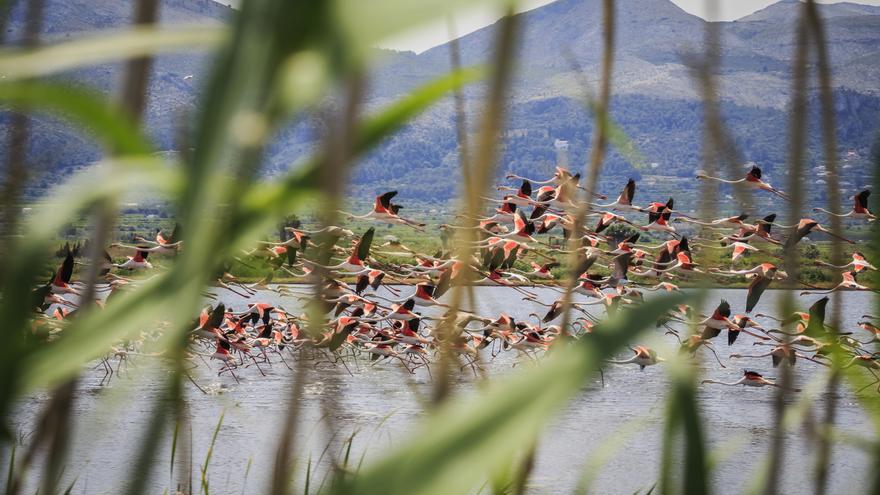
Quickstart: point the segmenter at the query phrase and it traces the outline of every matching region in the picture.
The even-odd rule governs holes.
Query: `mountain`
[[[693,188],[692,172],[700,167],[703,119],[697,85],[685,62],[702,51],[706,22],[681,10],[668,0],[631,0],[617,3],[612,116],[638,152],[613,150],[607,159],[600,187],[612,195],[628,177],[641,178],[642,195],[662,195]],[[520,15],[521,36],[517,54],[518,69],[513,89],[500,173],[508,170],[532,177],[550,174],[556,160],[555,138],[571,142],[569,161],[577,167],[586,162],[591,125],[590,115],[584,110],[582,80],[596,81],[602,42],[600,0],[562,0]],[[739,21],[718,23],[722,41],[722,62],[718,74],[723,114],[743,160],[758,162],[774,182],[782,182],[787,151],[788,105],[797,1],[786,0]],[[834,74],[834,89],[840,151],[846,158],[843,186],[850,189],[869,183],[866,158],[877,133],[880,105],[880,17],[878,8],[852,4],[833,4],[818,7],[825,22]],[[456,154],[451,107],[447,102],[363,161],[354,178],[370,192],[393,185],[420,197],[442,198],[455,193]],[[449,46],[443,45],[416,56],[410,53],[390,57],[374,77],[375,98],[388,98],[449,69]],[[462,37],[459,41],[464,64],[486,63],[491,55],[497,24]],[[816,90],[811,80],[811,165],[821,172]],[[466,91],[471,124],[482,105],[480,87]],[[825,193],[818,175],[811,183],[815,197]],[[572,69],[572,58],[585,76]]]
[[[762,22],[785,21],[794,21],[797,17],[797,10],[801,3],[801,0],[782,0],[743,18],[737,20],[736,22]],[[835,17],[846,17],[864,15],[880,15],[880,6],[866,5],[846,2],[831,4],[817,4],[823,18],[828,19]]]
[[[701,54],[706,23],[667,0],[629,0],[617,3],[612,118],[630,140],[630,146],[610,152],[603,171],[602,191],[613,194],[629,176],[641,179],[639,196],[643,198],[692,191],[694,170],[701,167],[703,115],[696,82],[685,61]],[[576,168],[586,162],[592,123],[583,103],[583,78],[596,84],[602,43],[601,0],[561,0],[519,15],[521,30],[516,55],[517,69],[509,102],[499,174],[510,171],[537,177],[551,173],[557,159],[555,139],[570,141],[569,162]],[[722,38],[722,62],[718,75],[723,116],[743,159],[759,163],[774,183],[782,182],[787,151],[788,104],[797,0],[785,0],[737,21],[717,23]],[[847,161],[842,185],[849,190],[868,182],[867,157],[878,128],[880,106],[880,8],[853,4],[820,5],[832,58],[840,150]],[[387,188],[399,188],[403,199],[445,202],[457,193],[457,149],[451,100],[447,98],[364,158],[353,172],[352,193],[364,197]],[[174,149],[174,121],[194,108],[206,60],[197,53],[160,57],[152,80],[148,125],[159,149]],[[443,45],[420,54],[382,50],[381,62],[369,77],[367,108],[377,108],[449,70],[449,46]],[[131,9],[130,0],[47,0],[46,36],[56,38],[83,31],[126,24]],[[87,164],[100,155],[84,138],[54,122],[42,120],[47,128],[32,145],[32,153],[48,168],[61,172]],[[315,144],[319,134],[307,119],[286,129],[270,147],[264,168],[269,175],[285,170]],[[224,22],[232,11],[209,0],[162,0],[163,22]],[[492,56],[497,23],[464,36],[459,41],[464,64],[486,64]],[[106,66],[79,71],[64,76],[106,92],[115,88],[120,66]],[[821,167],[815,84],[811,83],[810,149],[813,167]],[[464,90],[469,123],[473,133],[483,104],[484,87],[475,85]],[[21,15],[13,16],[10,33],[21,32]]]
[[[193,113],[201,83],[199,76],[205,72],[209,60],[204,54],[184,52],[172,55],[161,55],[154,64],[146,113],[146,129],[160,150],[174,149],[174,134],[179,119]],[[101,158],[101,151],[87,135],[72,128],[61,121],[43,116],[39,116],[33,120],[29,144],[29,160],[33,178],[36,182],[36,194],[55,184],[64,176]],[[42,38],[44,42],[60,41],[97,30],[115,29],[129,25],[133,9],[131,0],[45,0]],[[228,22],[234,10],[210,0],[160,0],[160,22],[165,25],[182,24],[197,24],[212,25]],[[57,78],[113,95],[119,85],[123,64],[108,64],[60,74]],[[28,2],[18,1],[13,4],[5,37],[6,43],[13,44],[20,43],[25,23],[25,6]],[[0,112],[0,142],[7,142],[9,114]],[[4,167],[6,146],[0,146],[0,168]]]

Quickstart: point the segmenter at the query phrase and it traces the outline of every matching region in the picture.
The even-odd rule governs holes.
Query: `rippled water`
[[[608,366],[604,371],[604,388],[598,378],[552,419],[540,442],[530,488],[536,493],[570,493],[592,452],[628,430],[637,432],[625,438],[614,456],[604,464],[594,486],[597,493],[629,493],[650,487],[658,477],[666,388],[664,367]],[[271,476],[281,419],[290,400],[291,372],[279,362],[266,369],[265,378],[254,367],[238,370],[239,383],[226,374],[217,378],[218,362],[209,367],[202,363],[193,372],[197,382],[220,393],[205,395],[190,386],[187,391],[193,427],[192,454],[196,492],[200,468],[221,412],[226,414],[208,470],[212,493],[263,493]],[[351,376],[343,366],[318,365],[310,375],[303,394],[297,398],[305,419],[295,438],[299,454],[310,451],[316,464],[328,442],[335,446],[357,429],[353,450],[355,460],[366,451],[366,462],[408,439],[424,410],[421,401],[430,393],[431,379],[424,369],[411,376],[392,363],[373,366],[365,360],[349,364]],[[73,493],[116,493],[129,477],[132,461],[164,381],[149,357],[134,358],[129,370],[102,387],[100,370],[85,370],[74,408],[74,441],[64,477],[67,483],[78,477]],[[723,456],[710,477],[717,493],[741,493],[765,460],[772,432],[771,388],[706,386],[700,388],[699,401],[711,450]],[[721,369],[708,353],[702,363],[705,376],[732,382],[746,367],[774,377],[770,359],[733,361],[726,358],[730,352],[750,353],[767,352],[745,334],[729,349],[723,334],[715,343],[728,369]],[[787,434],[782,485],[786,494],[809,491],[814,448],[799,429]],[[830,493],[849,493],[864,486],[871,469],[867,455],[849,444],[834,445]],[[521,302],[521,295],[509,289],[476,287],[477,311],[485,316],[505,312],[524,320],[534,308]],[[872,431],[868,419],[850,394],[841,392],[837,423],[845,431],[855,433]],[[170,478],[170,431],[155,463],[150,485],[152,494],[176,487],[177,474]],[[15,424],[26,444],[38,413],[48,396],[38,394],[20,402]],[[871,309],[868,293],[845,293],[843,299],[846,329],[854,329],[859,316]],[[521,369],[512,353],[504,353],[484,366],[493,378]],[[743,312],[746,294],[742,289],[715,290],[706,304],[714,306],[721,297],[731,302],[734,312]],[[641,340],[669,355],[678,344],[673,338],[656,330]],[[799,387],[823,374],[824,368],[802,360],[795,369]],[[340,430],[333,435],[321,428],[321,400],[332,401],[333,422]],[[297,300],[267,292],[252,298],[298,310]],[[767,291],[755,312],[773,312],[783,291]],[[456,394],[473,394],[473,374],[465,373],[456,385]],[[224,292],[223,301],[241,308],[245,301]],[[554,293],[537,289],[543,301],[553,301]],[[33,493],[37,487],[33,479],[24,493]],[[186,462],[178,451],[177,470]],[[814,297],[801,299],[806,307]],[[326,468],[326,456],[319,464]]]

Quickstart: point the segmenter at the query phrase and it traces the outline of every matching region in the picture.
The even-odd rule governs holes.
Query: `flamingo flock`
[[[235,259],[245,265],[262,258],[270,271],[263,280],[249,284],[220,269],[214,289],[205,293],[206,306],[188,329],[191,357],[235,378],[251,366],[264,376],[269,366],[289,366],[290,360],[308,357],[346,368],[367,356],[372,366],[390,363],[412,374],[422,368],[429,374],[441,348],[448,350],[476,374],[484,363],[504,352],[533,361],[559,343],[588,338],[597,322],[644,301],[648,293],[679,291],[681,283],[710,283],[725,280],[749,281],[742,301],[719,301],[710,315],[690,306],[680,305],[655,323],[661,337],[675,339],[673,347],[688,358],[707,351],[721,369],[730,370],[745,361],[764,362],[775,368],[803,363],[828,368],[836,355],[845,358],[844,368],[858,366],[870,374],[869,386],[880,392],[880,354],[869,349],[880,340],[879,317],[864,314],[856,328],[831,328],[826,322],[827,294],[842,290],[876,292],[857,278],[876,269],[861,250],[851,250],[851,261],[840,266],[821,259],[803,261],[838,278],[829,290],[801,283],[800,302],[810,310],[781,316],[754,312],[766,290],[790,278],[780,264],[783,250],[794,249],[807,237],[828,236],[855,245],[810,217],[789,225],[778,223],[772,211],[754,218],[751,212],[702,221],[675,209],[674,197],[640,204],[636,200],[637,182],[628,179],[614,202],[602,204],[603,196],[579,200],[580,176],[558,167],[552,177],[537,180],[510,174],[497,189],[502,197],[484,197],[490,203],[487,215],[435,226],[399,215],[403,206],[394,203],[397,190],[376,195],[371,211],[359,215],[338,210],[339,217],[374,224],[357,233],[353,227],[333,226],[310,230],[288,226],[279,241],[261,241]],[[139,236],[130,244],[118,243],[111,247],[130,250],[132,255],[117,263],[104,251],[96,302],[101,307],[117,293],[144,282],[132,272],[160,270],[149,261],[152,252],[169,256],[186,247],[177,226],[170,235],[158,230],[153,241]],[[34,335],[50,341],[81,306],[84,283],[72,280],[77,262],[69,251],[51,279],[33,290]],[[468,228],[477,234],[466,258],[444,248],[432,253],[417,251],[391,235],[377,243],[376,227],[385,225],[403,226],[429,238],[434,227],[443,237]],[[483,313],[450,306],[448,295],[456,285],[502,286],[515,295],[516,309],[500,306]],[[697,175],[697,179],[745,186],[787,202],[790,196],[766,182],[756,165],[739,180]],[[607,365],[636,365],[642,370],[666,361],[656,350],[641,344],[630,347],[628,355],[609,360]],[[869,190],[854,193],[852,210],[842,215],[817,207],[813,213],[838,216],[849,222],[874,222],[868,203]],[[748,369],[733,381],[706,379],[703,383],[731,386],[780,387],[773,379]],[[743,337],[767,352],[719,354],[719,336],[726,332],[728,347]],[[114,348],[100,363],[112,375],[110,360],[136,354],[137,341]],[[706,252],[729,252],[729,262],[708,266]],[[264,299],[269,290],[274,301],[299,301],[300,314]],[[301,279],[302,284],[271,284],[275,274]],[[585,224],[577,226],[577,210],[586,206]],[[572,297],[565,297],[565,283],[573,278]],[[235,294],[234,304],[223,294]],[[527,320],[513,317],[528,312]]]

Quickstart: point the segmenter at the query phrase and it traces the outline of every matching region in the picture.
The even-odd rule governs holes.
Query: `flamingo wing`
[[[630,178],[624,188],[619,197],[618,202],[625,204],[632,204],[634,197],[636,184],[634,179]]]
[[[203,328],[208,329],[212,329],[219,328],[222,323],[225,316],[225,306],[221,301],[210,313],[208,317],[203,326]]]
[[[63,262],[58,271],[58,277],[65,283],[69,283],[72,277],[73,272],[74,268],[74,258],[72,252],[68,251]]]
[[[398,194],[398,191],[394,190],[393,191],[389,191],[382,194],[376,197],[376,200],[386,209],[390,209],[391,203],[392,198]]]
[[[359,295],[364,291],[369,284],[369,278],[366,274],[362,274],[357,277],[355,288],[355,293]]]
[[[754,309],[761,297],[761,296],[770,284],[772,280],[768,278],[760,275],[755,277],[748,287],[748,291],[746,308],[746,312],[749,313]]]
[[[868,206],[868,199],[871,193],[870,190],[863,190],[854,196],[855,204],[855,208],[853,209],[860,210],[867,210]]]
[[[376,228],[372,227],[366,231],[359,240],[355,250],[358,258],[363,261],[368,257]]]
[[[807,336],[816,337],[824,335],[826,333],[825,322],[826,308],[829,298],[826,296],[815,302],[809,309],[809,318],[805,333]]]
[[[590,269],[593,264],[597,261],[598,257],[594,255],[586,256],[581,259],[576,268],[575,276],[578,277],[585,272]]]
[[[415,303],[414,299],[410,298],[404,303],[402,307],[408,311],[412,311],[415,307]]]
[[[613,258],[611,266],[612,277],[618,280],[626,279],[627,274],[632,257],[632,253],[624,253]]]
[[[358,325],[358,321],[354,321],[344,326],[339,332],[335,332],[332,337],[328,346],[330,351],[335,351],[346,341],[348,337]]]

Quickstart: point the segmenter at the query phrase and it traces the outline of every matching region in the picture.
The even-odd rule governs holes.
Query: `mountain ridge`
[[[702,114],[694,75],[682,61],[701,52],[706,22],[666,0],[632,0],[618,3],[612,115],[639,151],[639,161],[612,149],[601,186],[613,191],[621,179],[630,176],[687,177],[703,162],[700,154]],[[602,37],[600,0],[561,0],[517,15],[522,19],[516,72],[509,104],[510,121],[504,135],[501,170],[549,172],[555,163],[554,139],[571,141],[571,163],[584,163],[592,125],[583,103],[582,77],[595,83]],[[778,175],[785,161],[785,133],[791,60],[793,23],[769,19],[718,23],[722,38],[722,64],[717,73],[723,112],[745,160],[759,161],[769,176]],[[402,194],[445,201],[456,194],[457,154],[451,101],[447,98],[364,158],[355,168],[353,190],[359,194],[399,186]],[[841,151],[857,149],[857,155],[867,155],[880,111],[880,41],[880,17],[870,9],[852,9],[853,4],[820,5],[825,20],[834,68]],[[208,58],[198,53],[158,57],[151,83],[146,125],[160,150],[174,149],[175,121],[194,112]],[[376,108],[450,69],[447,44],[420,53],[380,50],[383,60],[368,79],[368,108]],[[131,2],[112,0],[47,0],[47,34],[52,37],[127,24]],[[100,158],[100,151],[79,133],[47,119],[47,132],[35,139],[31,152],[51,169],[63,172]],[[269,148],[265,169],[270,174],[285,170],[315,144],[319,134],[307,119],[284,129]],[[162,0],[162,22],[224,22],[234,11],[209,0]],[[484,64],[492,54],[497,25],[490,25],[459,38],[464,64]],[[64,76],[107,92],[114,92],[120,65],[108,65],[82,70]],[[478,84],[464,91],[470,124],[478,121],[483,87]],[[771,12],[783,13],[795,4],[785,0]],[[22,27],[20,17],[12,16],[12,35]],[[816,150],[818,135],[812,128],[810,146]],[[60,147],[64,161],[56,164],[57,151]],[[570,59],[576,60],[582,75],[573,68]],[[864,163],[854,171],[865,172]]]

